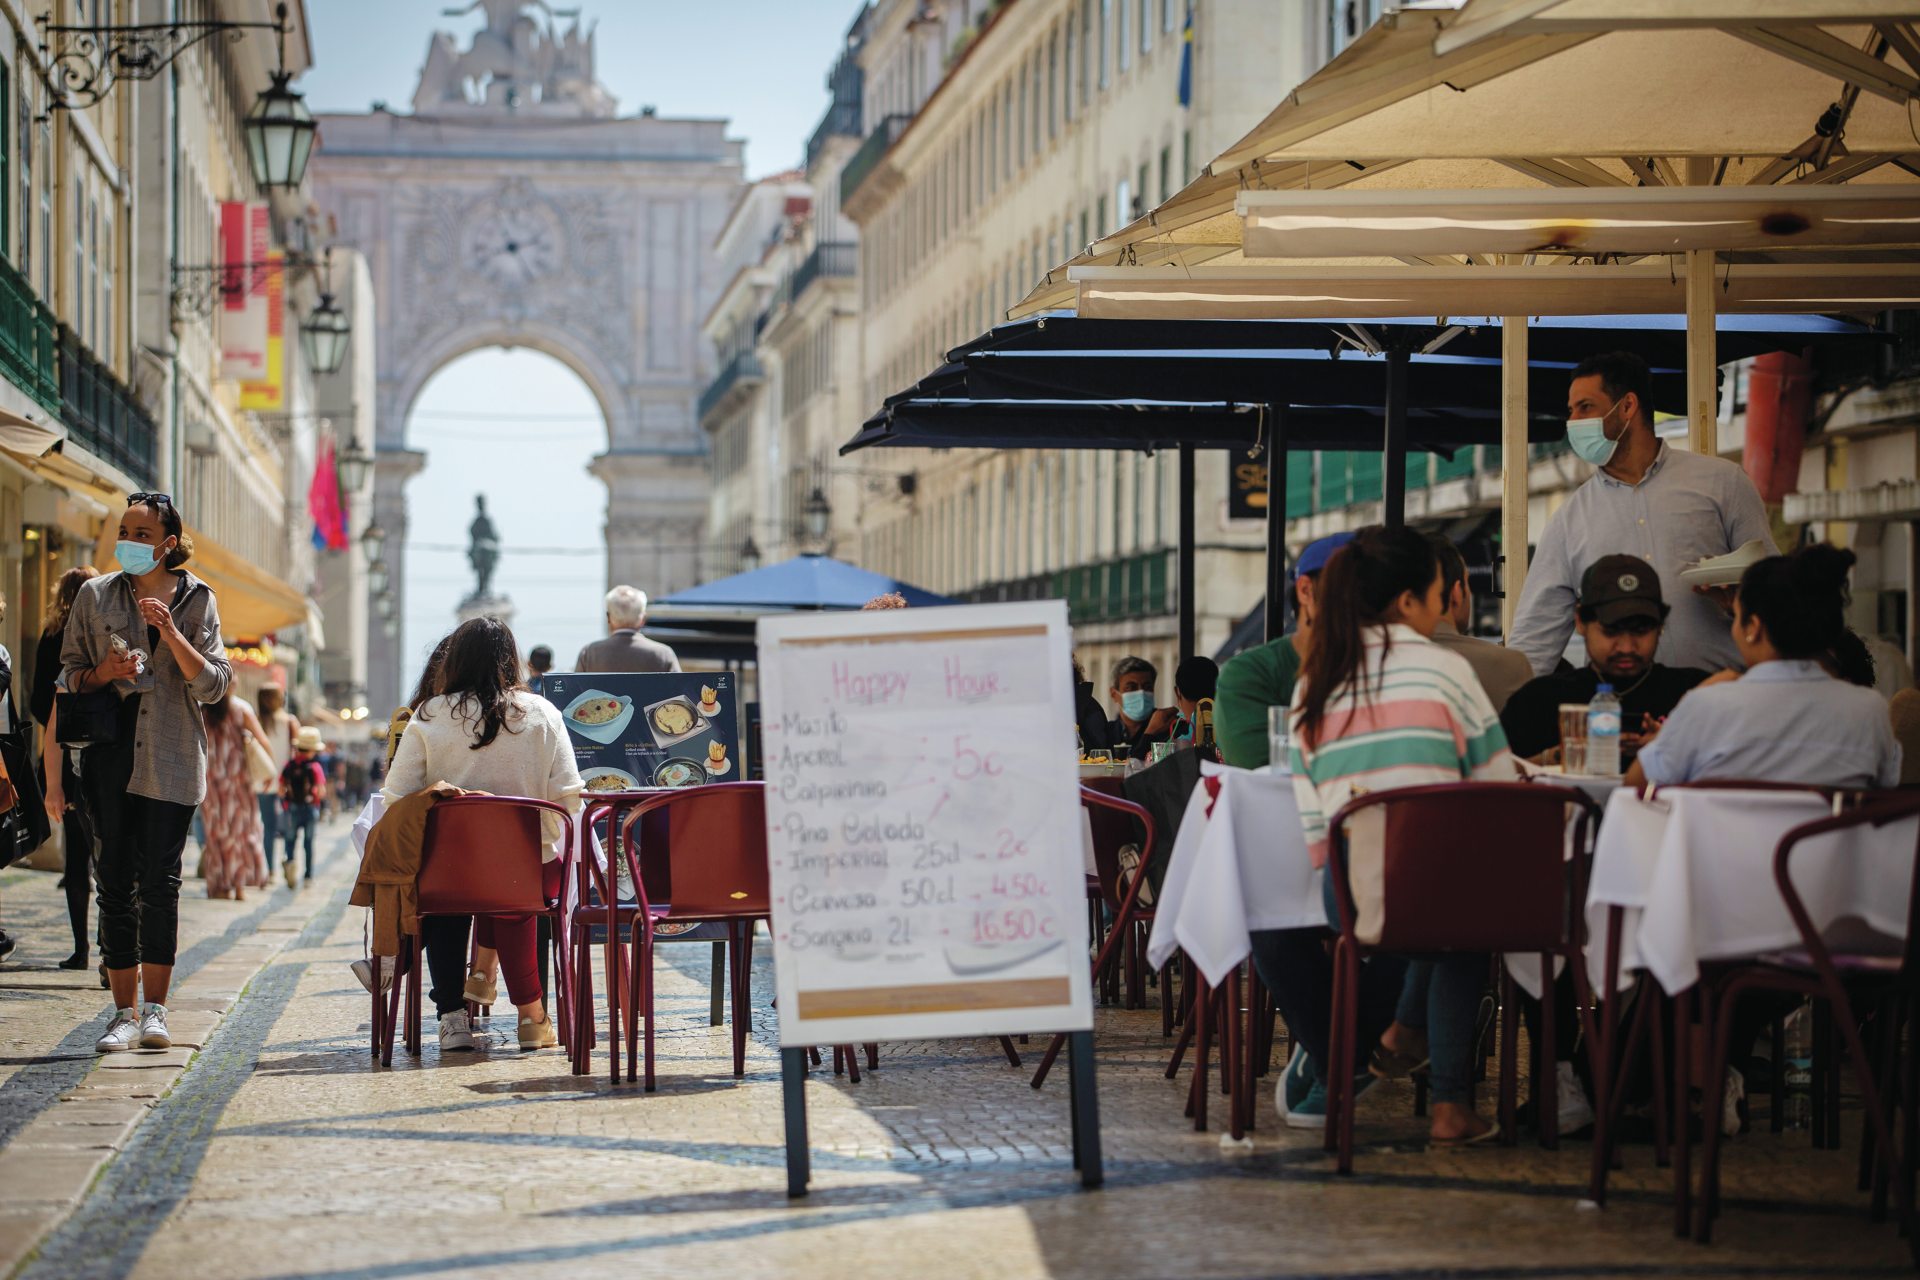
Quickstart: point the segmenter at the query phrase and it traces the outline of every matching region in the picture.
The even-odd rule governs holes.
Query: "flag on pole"
[[[324,436],[320,443],[315,469],[308,493],[309,515],[313,522],[312,542],[316,550],[345,551],[349,545],[345,508],[341,498],[333,440]]]
[[[1186,9],[1183,37],[1183,47],[1179,80],[1179,103],[1184,108],[1189,107],[1191,102],[1193,42],[1193,11],[1190,2]]]

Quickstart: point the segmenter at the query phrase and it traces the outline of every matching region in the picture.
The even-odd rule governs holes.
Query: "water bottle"
[[[1803,1130],[1810,1125],[1811,1112],[1812,1054],[1811,1007],[1804,1004],[1785,1019],[1784,1050],[1785,1062],[1780,1069],[1784,1070],[1787,1099],[1784,1127],[1789,1130]]]
[[[1617,776],[1620,772],[1620,740],[1622,721],[1621,704],[1614,695],[1612,684],[1600,683],[1588,707],[1586,771],[1593,776]]]

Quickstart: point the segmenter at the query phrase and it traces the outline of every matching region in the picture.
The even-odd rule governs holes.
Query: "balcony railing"
[[[856,137],[860,135],[862,112],[858,94],[859,77],[856,65],[854,83],[855,97],[850,101],[836,101],[830,106],[808,142],[806,152],[806,162],[808,170],[812,169],[829,138],[836,136]]]
[[[843,169],[840,176],[840,198],[843,208],[863,181],[877,168],[892,145],[904,132],[912,117],[905,114],[893,114],[884,118],[868,136],[866,140]]]
[[[699,398],[697,412],[699,420],[704,422],[712,411],[722,402],[735,387],[757,385],[765,380],[765,373],[756,355],[750,348],[736,353],[708,385]]]
[[[157,425],[135,394],[112,374],[66,325],[58,327],[58,382],[62,417],[71,439],[145,487],[155,484]]]
[[[852,277],[857,273],[858,257],[858,245],[850,242],[820,242],[793,274],[788,291],[788,300],[799,299],[815,279],[821,277]]]
[[[25,278],[5,260],[0,258],[0,372],[53,414],[63,411],[56,352],[57,321],[49,309],[38,298]]]
[[[1079,566],[1054,573],[988,584],[953,594],[968,604],[1057,598],[1067,600],[1072,625],[1130,620],[1172,614],[1178,602],[1172,579],[1174,552],[1160,549],[1112,561]]]

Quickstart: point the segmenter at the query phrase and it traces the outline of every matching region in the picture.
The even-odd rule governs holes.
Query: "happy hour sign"
[[[782,1046],[1091,1029],[1092,1016],[1068,627],[1064,603],[1044,602],[763,618],[758,633],[776,980]]]

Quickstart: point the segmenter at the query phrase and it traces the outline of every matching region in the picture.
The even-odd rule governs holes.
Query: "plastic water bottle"
[[[1811,1007],[1804,1004],[1785,1019],[1784,1052],[1786,1061],[1778,1069],[1785,1071],[1786,1099],[1786,1113],[1783,1127],[1792,1131],[1809,1128],[1812,1109],[1811,1083],[1812,1069]]]
[[[1621,704],[1614,695],[1612,684],[1601,683],[1589,704],[1587,723],[1587,773],[1596,776],[1617,776],[1620,772],[1620,740],[1622,721]]]

